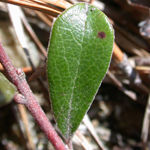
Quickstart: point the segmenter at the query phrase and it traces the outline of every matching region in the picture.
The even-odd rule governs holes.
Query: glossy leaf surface
[[[65,11],[57,18],[53,25],[49,47],[47,69],[47,73],[49,84],[50,95],[54,116],[57,123],[58,127],[67,141],[68,141],[78,127],[83,118],[85,114],[89,108],[96,94],[102,80],[105,75],[108,68],[111,57],[113,45],[114,37],[114,33],[112,27],[109,22],[107,18],[100,10],[93,6],[85,3],[78,3]]]

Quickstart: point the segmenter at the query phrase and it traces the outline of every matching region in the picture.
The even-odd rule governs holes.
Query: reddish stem
[[[21,69],[16,69],[11,62],[8,56],[4,50],[0,42],[0,62],[3,66],[5,70],[8,74],[13,84],[16,85],[17,88],[20,93],[20,94],[15,96],[15,100],[16,102],[24,104],[28,109],[31,113],[41,128],[46,135],[50,142],[52,143],[56,150],[67,150],[67,149],[65,145],[60,138],[51,124],[40,106],[37,101],[31,90],[26,81],[24,73]],[[22,95],[22,96],[20,95],[21,93]]]

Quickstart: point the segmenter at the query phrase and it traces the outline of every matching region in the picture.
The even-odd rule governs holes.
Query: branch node
[[[16,74],[17,73],[20,80],[24,80],[25,78],[25,74],[21,68],[19,68],[16,70]]]
[[[23,95],[21,94],[17,94],[19,93],[15,94],[14,99],[17,103],[22,104],[26,104],[27,102],[27,101]]]

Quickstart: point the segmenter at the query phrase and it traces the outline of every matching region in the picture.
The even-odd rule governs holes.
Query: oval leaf
[[[93,6],[86,3],[79,3],[65,11],[58,17],[54,23],[51,35],[48,54],[47,73],[49,84],[50,95],[54,116],[57,123],[58,127],[66,139],[68,141],[76,130],[90,106],[93,100],[102,80],[105,75],[108,68],[111,57],[113,45],[114,37],[113,29],[109,22],[107,18],[100,10]]]

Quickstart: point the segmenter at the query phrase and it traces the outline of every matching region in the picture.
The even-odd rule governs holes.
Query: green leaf
[[[93,6],[86,3],[78,3],[65,11],[57,18],[53,25],[49,47],[48,55],[47,72],[51,102],[52,102],[52,107],[55,119],[57,123],[58,127],[67,141],[69,140],[78,127],[83,118],[85,114],[89,108],[96,94],[102,80],[105,75],[108,68],[111,57],[113,45],[114,37],[114,33],[112,27],[109,22],[107,18],[100,10]]]
[[[16,89],[14,85],[10,83],[2,73],[0,73],[0,107],[1,107],[11,102],[13,98],[14,94],[15,96]]]

